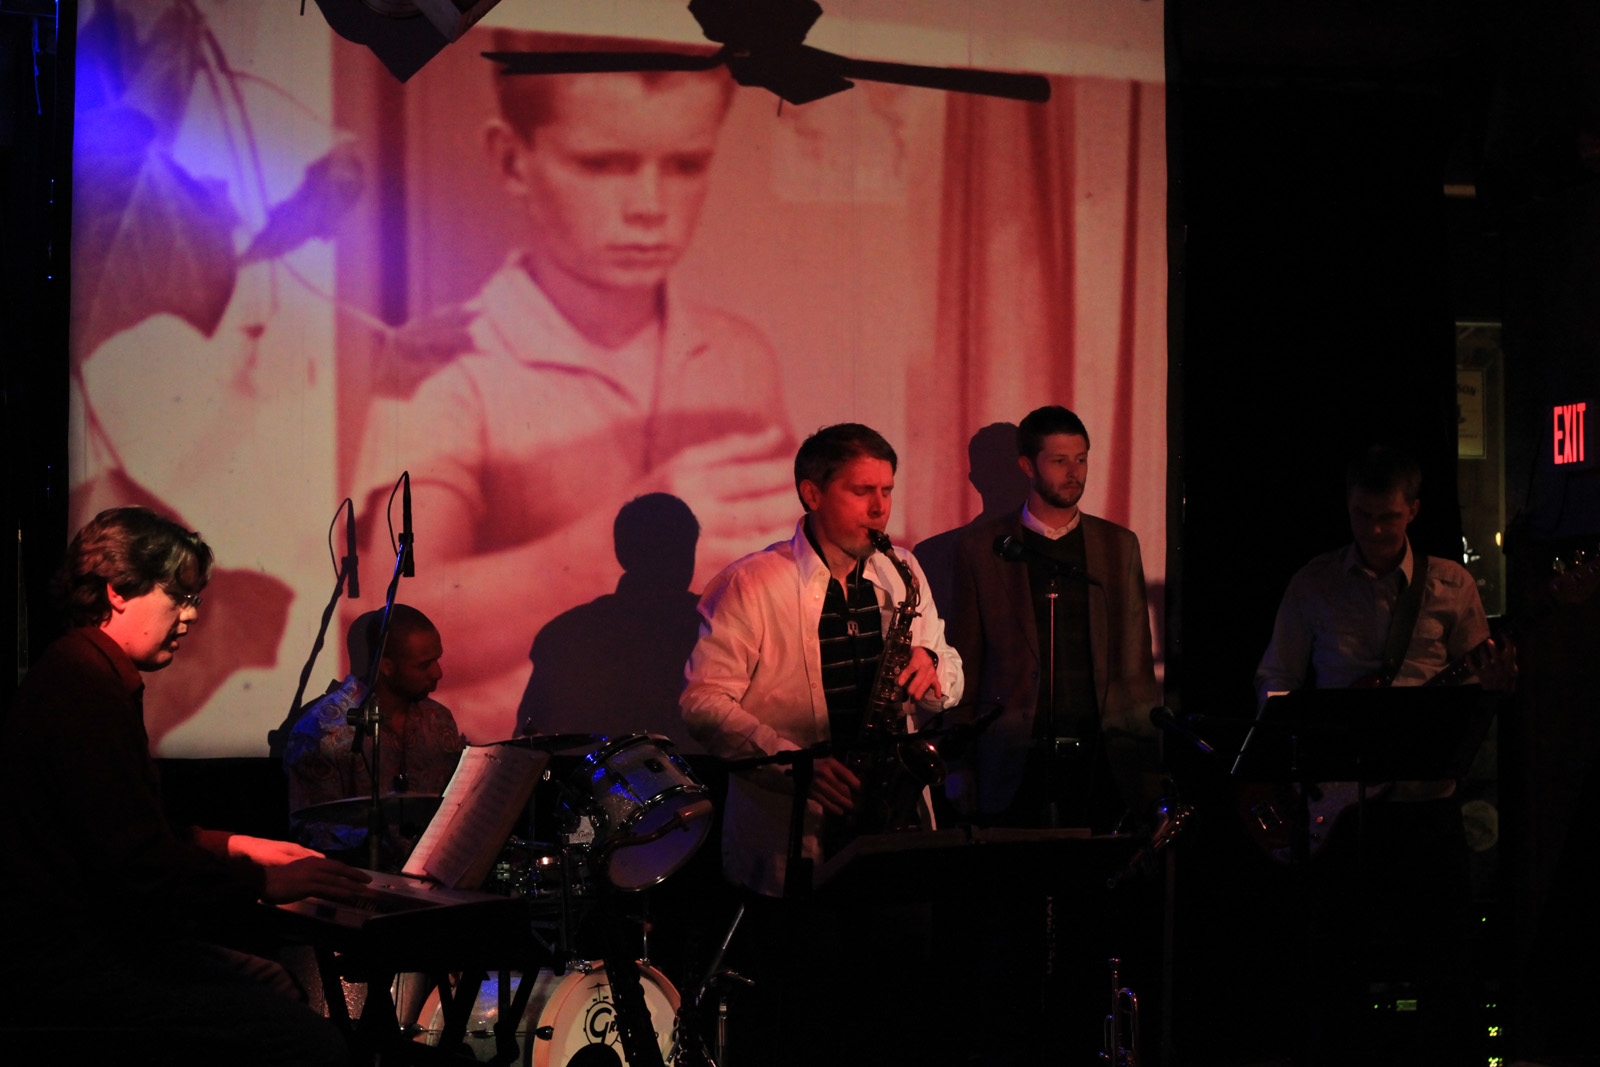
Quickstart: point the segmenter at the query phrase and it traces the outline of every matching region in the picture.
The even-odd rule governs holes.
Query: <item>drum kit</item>
[[[625,1051],[628,1006],[638,1000],[617,995],[605,961],[579,940],[591,914],[607,925],[624,926],[625,898],[660,883],[682,868],[703,844],[714,820],[712,794],[665,736],[638,734],[609,738],[585,733],[527,737],[516,742],[561,757],[559,774],[547,768],[532,807],[543,808],[540,797],[554,791],[553,841],[535,841],[531,814],[528,836],[514,835],[503,848],[483,889],[529,901],[533,929],[560,969],[538,971],[516,1031],[521,1063],[550,1067],[580,1067],[584,1063],[635,1064]],[[654,1034],[661,1063],[680,1063],[679,994],[671,982],[648,962],[648,951],[631,969],[642,995],[643,1034]],[[494,975],[483,983],[467,1028],[467,1046],[479,1061],[493,1060],[499,1050],[495,1031],[504,999]],[[404,1007],[403,974],[394,993],[403,1014],[417,1020],[416,1041],[436,1045],[445,1023],[438,990],[419,1006]],[[353,798],[295,812],[295,818],[358,824],[365,821],[369,798]],[[390,799],[396,807],[426,822],[441,798],[398,793]],[[614,949],[621,938],[601,937],[600,944]],[[523,980],[510,972],[500,979]]]
[[[466,1022],[464,1048],[475,1060],[538,1067],[715,1065],[726,1052],[727,993],[745,979],[721,969],[722,958],[744,913],[741,907],[702,979],[684,997],[648,959],[647,924],[636,916],[640,891],[660,884],[684,867],[702,846],[715,820],[713,795],[666,736],[561,734],[522,738],[510,743],[550,754],[523,828],[504,842],[482,890],[525,901],[532,932],[553,966],[533,973],[502,971],[483,980]],[[446,1006],[440,990],[405,974],[397,975],[390,998],[406,1034],[422,1045],[439,1045],[446,1030]],[[1123,1024],[1108,1030],[1115,1064],[1137,1064],[1137,1050],[1123,1050],[1125,1035],[1137,1032],[1136,1000],[1117,980],[1114,959],[1112,1019]],[[355,798],[301,810],[297,819],[362,824],[369,812],[369,798]],[[443,798],[396,793],[383,801],[386,815],[426,822]],[[1167,813],[1145,852],[1159,850],[1176,834],[1187,808]],[[715,990],[712,1035],[700,1034],[700,1005]],[[1138,857],[1110,885],[1130,877]],[[500,1026],[511,1015],[519,1016],[512,1027]]]

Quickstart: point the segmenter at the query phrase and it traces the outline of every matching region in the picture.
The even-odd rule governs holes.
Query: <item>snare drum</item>
[[[539,972],[516,1036],[520,1051],[517,1062],[527,1067],[563,1067],[595,1058],[594,1051],[582,1059],[577,1058],[587,1047],[603,1046],[616,1058],[601,1055],[600,1061],[627,1064],[604,963],[597,960],[561,977],[548,970]],[[680,996],[668,980],[649,964],[639,964],[640,981],[650,1019],[664,1063],[672,1064],[678,1059],[676,1021]],[[499,988],[497,978],[491,975],[482,985],[467,1025],[465,1043],[479,1063],[489,1061],[497,1053],[493,1029],[499,1017]],[[427,1024],[418,1039],[436,1046],[445,1024],[437,990],[430,997],[420,1016]]]
[[[580,799],[574,816],[591,820],[594,832],[592,852],[605,876],[617,889],[636,890],[661,882],[686,862],[703,842],[711,825],[714,808],[708,789],[699,781],[665,736],[636,734],[613,740],[585,757],[568,782]]]

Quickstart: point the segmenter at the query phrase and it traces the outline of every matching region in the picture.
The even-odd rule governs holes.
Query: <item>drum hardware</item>
[[[717,1007],[712,1050],[706,1055],[710,1067],[728,1067],[727,1052],[729,1009],[729,994],[736,988],[752,989],[756,985],[753,981],[731,970],[721,970],[711,977],[709,985],[717,990]]]
[[[685,1050],[689,1063],[694,1063],[693,1055],[698,1052],[706,1067],[727,1067],[728,1007],[730,991],[736,987],[753,988],[755,983],[736,972],[722,968],[722,961],[733,936],[745,913],[745,904],[740,904],[704,975],[693,991],[688,1003],[680,1011],[680,1048]],[[703,1017],[703,1006],[706,995],[713,987],[717,992],[717,1009],[712,1047],[707,1049],[700,1027]]]
[[[1110,969],[1111,1006],[1105,1022],[1104,1051],[1100,1058],[1110,1067],[1139,1067],[1139,1017],[1137,995],[1129,988],[1121,985],[1118,972],[1120,958],[1112,958],[1108,961]]]
[[[590,898],[587,869],[581,852],[566,845],[527,840],[513,836],[504,845],[484,887],[489,892],[524,900],[531,905],[527,921],[529,933],[549,958],[564,959],[570,957],[579,902]]]
[[[571,953],[578,901],[590,899],[581,855],[562,846],[511,838],[493,872],[493,882],[485,888],[498,893],[524,899],[532,905],[528,919],[530,933],[550,958],[565,960]]]

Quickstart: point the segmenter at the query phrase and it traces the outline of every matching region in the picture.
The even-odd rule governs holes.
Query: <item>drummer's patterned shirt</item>
[[[365,847],[366,827],[296,819],[293,814],[314,805],[371,795],[372,738],[364,738],[359,754],[353,750],[354,729],[346,715],[362,701],[366,686],[351,675],[304,711],[290,734],[283,761],[288,778],[291,821],[299,842],[323,852],[344,852]],[[426,699],[410,707],[401,720],[385,726],[381,744],[380,793],[442,794],[455,770],[465,743],[450,711],[436,701]],[[391,827],[386,853],[397,870],[425,827]]]

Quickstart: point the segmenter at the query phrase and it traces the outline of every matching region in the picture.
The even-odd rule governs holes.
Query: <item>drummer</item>
[[[430,697],[442,678],[440,633],[423,611],[395,602],[375,684],[381,727],[378,775],[381,795],[399,794],[392,807],[380,867],[398,869],[406,860],[437,805],[425,803],[443,792],[457,765],[464,743],[450,710]],[[291,820],[298,841],[324,852],[361,863],[366,855],[367,809],[362,802],[372,791],[373,744],[369,735],[355,748],[355,728],[346,718],[366,697],[366,684],[355,672],[365,670],[382,631],[383,611],[375,610],[357,617],[346,634],[352,672],[304,711],[291,731],[283,759],[288,777]]]

